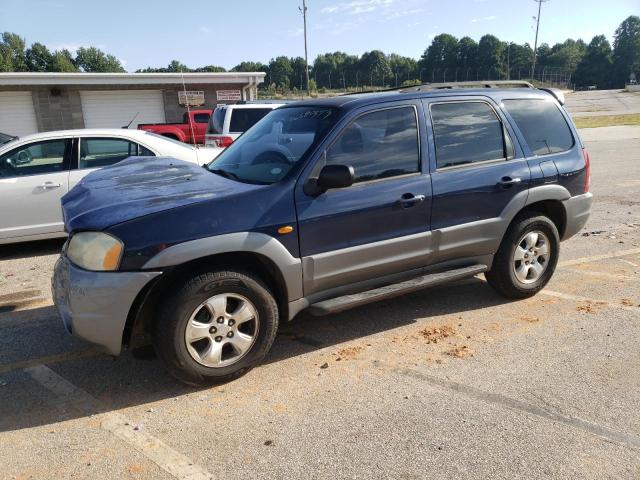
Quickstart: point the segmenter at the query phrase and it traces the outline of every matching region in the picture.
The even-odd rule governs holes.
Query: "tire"
[[[262,281],[250,274],[237,271],[212,271],[195,275],[179,285],[177,290],[162,303],[152,332],[154,348],[172,376],[189,385],[200,386],[227,382],[239,377],[261,362],[272,346],[278,328],[278,309],[274,297]]]
[[[558,261],[560,241],[558,231],[555,225],[548,217],[534,213],[530,213],[516,217],[508,229],[494,258],[491,270],[485,273],[486,280],[497,292],[506,297],[519,299],[531,297],[540,291],[548,283],[554,272]]]

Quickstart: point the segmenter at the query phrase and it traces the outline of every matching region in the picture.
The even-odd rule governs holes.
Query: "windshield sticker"
[[[304,119],[312,119],[325,120],[331,116],[332,111],[328,109],[322,110],[309,110],[302,112],[292,118],[293,121]]]

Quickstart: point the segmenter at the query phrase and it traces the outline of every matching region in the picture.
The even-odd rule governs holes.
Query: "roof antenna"
[[[133,122],[138,116],[140,112],[137,112],[131,120],[127,125],[122,127],[124,129],[129,129],[130,126]]]

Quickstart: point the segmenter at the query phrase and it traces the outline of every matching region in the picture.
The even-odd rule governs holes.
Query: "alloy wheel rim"
[[[527,233],[523,235],[517,244],[514,252],[512,264],[514,273],[517,280],[523,284],[530,284],[536,282],[544,273],[548,266],[551,254],[550,246],[548,238],[543,232],[536,230]]]
[[[256,340],[259,327],[259,319],[256,307],[245,297],[237,294],[226,293],[213,296],[201,303],[192,313],[185,327],[184,338],[187,350],[192,358],[201,365],[212,368],[226,367],[237,362],[250,351]]]

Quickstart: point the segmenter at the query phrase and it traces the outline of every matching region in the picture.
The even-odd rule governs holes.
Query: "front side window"
[[[346,128],[327,151],[326,164],[341,164],[353,166],[355,174],[355,182],[363,182],[419,172],[420,168],[420,160],[418,140],[418,131],[416,113],[414,107],[402,107],[382,110],[366,114],[359,117]]]
[[[124,139],[106,138],[80,138],[80,152],[79,169],[90,168],[100,168],[114,164],[131,156],[138,156],[138,144]]]
[[[8,152],[0,157],[0,178],[9,178],[22,176],[35,175],[58,172],[65,170],[66,168],[64,160],[66,154],[70,148],[71,143],[71,139],[58,139],[32,143],[18,147]]]
[[[565,119],[554,102],[541,99],[521,99],[519,100],[504,100],[503,103],[506,109],[513,118],[524,136],[527,143],[534,154],[539,155],[551,154],[566,151],[572,148],[574,144],[573,136]]]
[[[272,111],[240,137],[211,163],[206,167],[213,173],[241,182],[259,184],[272,184],[284,178],[314,144],[322,139],[327,130],[335,123],[338,117],[338,110],[333,108],[308,106],[310,107],[293,107],[276,109]]]
[[[229,133],[241,133],[247,130],[270,112],[272,110],[268,108],[237,108],[232,110],[230,120]]]
[[[435,141],[435,150],[437,162],[437,168],[443,168],[492,160],[505,159],[511,156],[511,145],[509,139],[505,138],[502,124],[493,109],[487,104],[483,102],[453,102],[431,105],[431,112]]]

